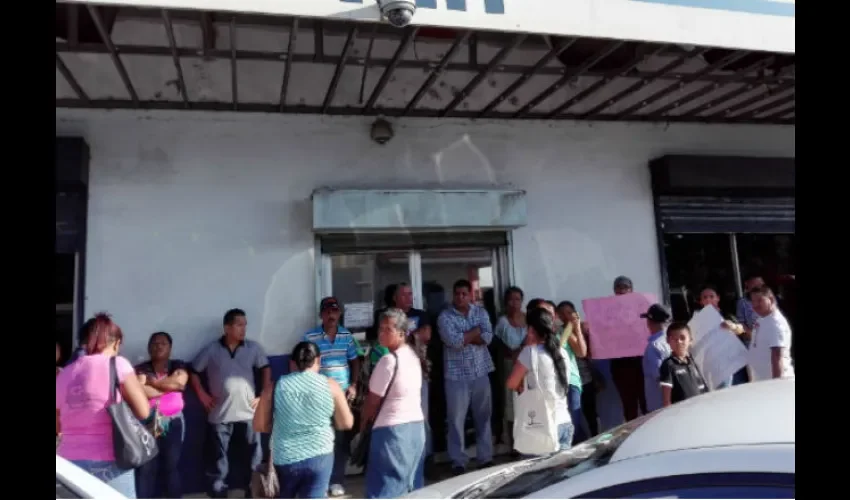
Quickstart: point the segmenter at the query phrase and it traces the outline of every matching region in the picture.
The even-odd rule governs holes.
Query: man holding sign
[[[657,299],[649,294],[633,293],[632,281],[623,275],[614,280],[614,296],[583,300],[582,304],[591,330],[588,334],[595,359],[610,359],[611,375],[620,398],[626,422],[637,418],[639,411],[647,413],[644,391],[644,377],[642,365],[642,359],[648,340],[645,323],[640,317]]]

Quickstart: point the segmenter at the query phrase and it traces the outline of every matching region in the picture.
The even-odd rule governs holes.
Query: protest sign
[[[607,359],[637,356],[642,356],[647,345],[650,333],[647,328],[645,319],[640,318],[641,314],[646,313],[650,305],[656,303],[656,298],[653,294],[631,293],[627,294],[583,300],[582,304],[590,332],[589,338],[593,359]]]
[[[739,370],[747,365],[747,352],[746,348],[734,333],[720,327],[723,319],[715,307],[705,307],[695,314],[689,323],[693,339],[693,344],[691,348],[691,356],[700,368],[704,378],[710,389],[715,389],[723,382],[729,379]]]

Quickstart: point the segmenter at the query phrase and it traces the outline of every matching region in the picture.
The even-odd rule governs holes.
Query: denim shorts
[[[126,470],[121,469],[112,461],[71,460],[71,462],[107,484],[127,498],[136,498],[135,477],[135,469]]]

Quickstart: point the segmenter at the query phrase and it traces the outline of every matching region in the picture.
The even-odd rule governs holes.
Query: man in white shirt
[[[790,351],[792,333],[789,323],[777,306],[777,300],[772,290],[765,286],[750,291],[750,295],[753,309],[758,316],[752,330],[752,338],[748,352],[748,358],[751,380],[755,381],[793,377],[794,369],[791,362]]]

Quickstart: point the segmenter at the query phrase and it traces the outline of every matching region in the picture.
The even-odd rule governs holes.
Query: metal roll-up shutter
[[[657,200],[657,212],[663,231],[669,233],[795,233],[795,199],[791,197],[771,197],[755,198],[692,196],[660,196]]]
[[[329,234],[321,235],[321,249],[324,254],[345,254],[378,251],[390,251],[425,250],[437,248],[478,248],[485,247],[489,248],[506,246],[508,242],[507,232],[503,231],[446,231],[442,232],[375,233],[365,233]]]

